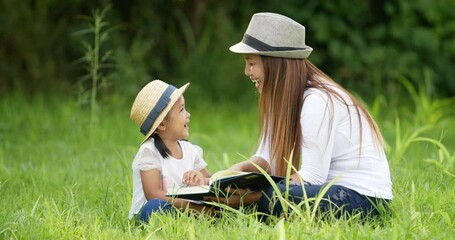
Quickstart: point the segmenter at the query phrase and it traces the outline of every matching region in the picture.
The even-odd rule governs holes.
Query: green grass
[[[47,97],[35,96],[26,100],[22,94],[14,93],[0,98],[0,239],[218,239],[410,239],[451,239],[455,234],[455,192],[454,161],[455,120],[450,107],[435,102],[443,100],[433,99],[426,106],[437,108],[438,121],[431,120],[425,129],[421,129],[434,110],[412,111],[412,106],[406,108],[419,116],[409,116],[407,112],[398,108],[396,114],[387,111],[387,104],[376,104],[374,112],[387,140],[395,199],[390,206],[392,214],[385,214],[378,219],[363,221],[355,217],[348,219],[316,218],[312,221],[295,213],[285,220],[275,219],[265,223],[256,220],[255,214],[247,211],[237,212],[226,212],[218,219],[182,214],[178,216],[156,215],[149,225],[140,225],[127,219],[131,198],[131,162],[142,139],[137,127],[129,120],[130,100],[100,102],[100,110],[96,121],[92,121],[89,109],[80,109],[71,98],[53,96]],[[187,104],[191,114],[190,141],[202,147],[211,172],[225,168],[253,153],[257,136],[256,103],[240,106],[201,104],[188,99]]]

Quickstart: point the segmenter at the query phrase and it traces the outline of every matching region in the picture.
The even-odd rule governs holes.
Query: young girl
[[[184,140],[188,138],[189,132],[190,113],[185,108],[185,102],[183,94],[189,85],[189,83],[178,89],[159,80],[154,80],[146,85],[138,94],[133,104],[131,112],[131,118],[139,127],[145,138],[136,155],[132,164],[133,174],[133,189],[132,204],[129,214],[130,219],[137,214],[140,220],[147,222],[151,213],[159,211],[173,211],[174,208],[182,210],[189,208],[201,211],[205,208],[201,205],[194,204],[182,199],[172,199],[165,196],[167,188],[189,185],[197,185],[208,184],[209,172],[206,167],[207,165],[202,156],[203,152],[201,148]]]
[[[389,167],[384,151],[381,133],[372,117],[356,98],[320,70],[307,59],[313,49],[305,44],[305,27],[285,16],[272,13],[258,13],[253,16],[241,42],[229,48],[233,52],[243,54],[246,63],[244,72],[253,83],[260,94],[259,101],[259,112],[261,132],[261,140],[256,154],[248,160],[231,166],[231,170],[250,171],[258,171],[252,162],[276,175],[285,176],[288,164],[292,164],[294,170],[289,178],[293,186],[289,190],[289,200],[299,204],[306,197],[311,198],[316,197],[327,185],[332,184],[323,195],[324,201],[318,206],[321,211],[335,210],[337,214],[347,213],[378,214],[376,207],[382,203],[387,202],[393,198]],[[275,190],[271,187],[262,193],[251,194],[242,201],[257,202],[259,211],[276,215],[282,214],[282,206],[274,202]],[[277,184],[282,192],[286,190],[285,183]],[[230,199],[229,204],[235,204],[234,199]]]

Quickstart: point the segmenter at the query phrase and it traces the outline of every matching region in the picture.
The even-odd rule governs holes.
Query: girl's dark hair
[[[154,138],[154,142],[155,146],[158,150],[161,156],[165,159],[169,157],[170,156],[170,152],[168,148],[166,146],[163,141],[157,133],[155,133],[150,136]]]

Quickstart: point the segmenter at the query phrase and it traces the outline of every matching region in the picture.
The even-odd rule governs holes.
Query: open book
[[[167,189],[166,197],[171,197],[188,199],[195,200],[202,200],[204,196],[218,196],[222,197],[226,196],[225,189],[228,187],[242,189],[249,189],[255,191],[271,185],[271,184],[267,177],[261,173],[255,172],[244,172],[227,170],[223,170],[217,172],[210,177],[209,185],[205,185],[185,187],[176,187]],[[283,177],[274,176],[270,176],[271,180],[276,183],[283,179]]]

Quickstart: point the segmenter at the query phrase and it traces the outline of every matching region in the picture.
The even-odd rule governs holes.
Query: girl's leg
[[[142,208],[139,215],[139,219],[142,221],[147,222],[149,221],[149,216],[154,212],[172,212],[173,208],[172,209],[172,204],[166,201],[156,198],[149,200]]]
[[[325,212],[332,210],[338,217],[345,213],[351,213],[361,212],[364,216],[367,214],[375,215],[380,214],[376,208],[380,204],[386,202],[387,200],[380,199],[364,196],[351,189],[338,185],[332,185],[326,192],[322,198],[323,198],[318,207],[321,212]],[[304,198],[304,191],[306,192],[307,198],[315,198],[326,185],[304,185],[303,189],[301,184],[294,185],[290,184],[289,189],[289,200],[298,205]],[[283,209],[276,197],[274,197],[274,191],[272,187],[268,187],[265,191],[258,204],[258,211],[279,216]],[[277,185],[284,196],[286,188],[285,182],[279,182]],[[314,202],[313,200],[310,204],[311,206]]]

